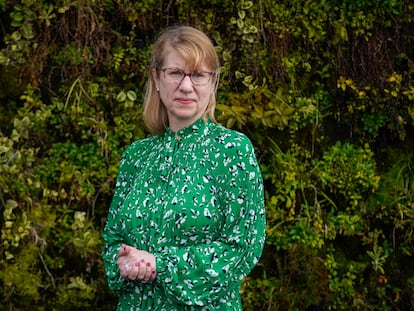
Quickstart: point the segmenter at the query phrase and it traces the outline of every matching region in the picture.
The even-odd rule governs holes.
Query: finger
[[[151,269],[151,273],[150,282],[154,281],[156,279],[156,275],[157,276],[155,267],[152,267]]]
[[[148,282],[150,281],[152,272],[151,263],[147,262],[145,266],[146,267],[145,272],[143,279],[143,281]]]
[[[140,268],[140,264],[139,261],[135,263],[130,271],[128,275],[128,279],[132,280],[136,280],[139,273]]]
[[[140,267],[139,271],[137,275],[137,279],[142,280],[144,280],[147,268],[146,270],[146,264],[144,259],[140,259],[139,262],[139,267]]]
[[[128,245],[122,244],[120,248],[118,256],[126,256],[129,252],[129,248],[126,246]]]

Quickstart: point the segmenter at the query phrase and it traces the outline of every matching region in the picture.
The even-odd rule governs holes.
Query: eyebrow
[[[199,68],[201,69],[192,69],[194,70],[190,71],[190,73],[197,72],[204,72],[211,73],[215,72],[213,70],[203,69]],[[179,71],[181,71],[185,73],[187,71],[178,67],[170,66],[172,67],[166,66],[159,69],[175,69]]]

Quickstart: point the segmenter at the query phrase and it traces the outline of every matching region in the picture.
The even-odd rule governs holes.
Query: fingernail
[[[140,266],[140,264],[138,260],[136,263],[135,261],[135,266],[138,266],[136,267]]]
[[[150,265],[151,267],[151,263],[148,262],[146,265],[149,267]]]
[[[154,270],[152,270],[152,274],[155,274],[156,271]]]
[[[142,261],[140,262],[145,263],[145,260],[143,259],[140,260]]]

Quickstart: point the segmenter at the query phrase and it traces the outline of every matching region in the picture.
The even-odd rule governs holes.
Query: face
[[[161,100],[167,111],[170,130],[177,131],[190,125],[198,119],[202,117],[206,110],[210,99],[214,92],[214,80],[212,76],[206,85],[193,85],[189,76],[185,76],[183,80],[179,83],[166,81],[164,72],[153,69],[152,74],[155,84],[158,89]],[[170,49],[165,58],[163,68],[176,68],[182,70],[186,73],[190,73],[194,70],[188,67],[182,56],[173,49]],[[198,70],[208,72],[212,70],[204,65]]]

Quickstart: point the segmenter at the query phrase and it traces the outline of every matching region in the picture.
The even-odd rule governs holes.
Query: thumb
[[[120,256],[125,256],[129,254],[130,248],[128,245],[122,244],[120,248],[119,255]]]

